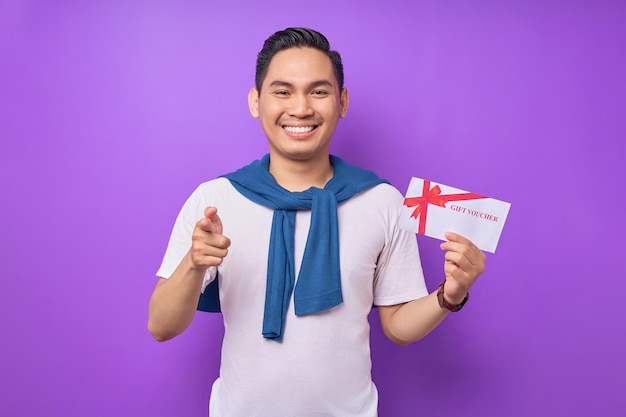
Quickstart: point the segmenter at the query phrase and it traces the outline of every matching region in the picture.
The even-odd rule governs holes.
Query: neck
[[[333,168],[327,155],[323,158],[307,161],[297,161],[284,159],[271,155],[269,171],[280,186],[290,191],[295,192],[303,191],[312,187],[323,188],[326,184],[333,176]]]

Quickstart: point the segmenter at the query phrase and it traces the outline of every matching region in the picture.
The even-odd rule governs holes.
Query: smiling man
[[[269,141],[271,165],[270,171],[279,184],[291,181],[301,182],[296,188],[306,189],[312,186],[322,188],[332,176],[332,167],[329,162],[329,149],[330,141],[340,117],[344,117],[348,107],[348,90],[339,85],[328,56],[325,52],[312,48],[298,47],[279,51],[273,57],[269,66],[263,83],[250,91],[248,100],[251,114],[259,119]],[[295,191],[287,184],[287,190]]]
[[[148,328],[158,341],[169,340],[187,329],[197,309],[222,312],[225,326],[220,373],[211,391],[210,417],[266,417],[377,416],[378,394],[371,377],[368,316],[373,304],[377,305],[383,329],[391,341],[403,345],[419,340],[437,326],[450,311],[458,311],[467,299],[469,289],[484,268],[485,255],[466,239],[450,232],[442,245],[445,276],[440,287],[430,295],[426,290],[415,235],[396,227],[403,197],[396,189],[370,171],[355,167],[329,154],[329,145],[339,119],[346,115],[350,98],[343,84],[343,68],[339,53],[330,50],[326,37],[310,29],[292,28],[272,34],[257,57],[256,85],[248,95],[250,114],[259,119],[269,143],[269,154],[239,170],[200,185],[184,205],[176,221],[150,303]]]

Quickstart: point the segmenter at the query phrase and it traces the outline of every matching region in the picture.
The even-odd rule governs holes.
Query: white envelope
[[[406,230],[443,240],[446,240],[443,232],[450,231],[460,234],[473,242],[479,249],[489,252],[494,253],[510,208],[509,203],[426,180],[413,177],[409,185],[405,198],[399,221],[399,227]]]

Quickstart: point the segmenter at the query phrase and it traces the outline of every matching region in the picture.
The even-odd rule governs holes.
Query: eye
[[[281,97],[285,97],[289,95],[289,92],[286,90],[276,90],[275,92],[274,90],[274,95]]]
[[[324,96],[328,95],[328,92],[326,90],[322,90],[318,89],[319,90],[315,90],[311,93],[315,96]]]

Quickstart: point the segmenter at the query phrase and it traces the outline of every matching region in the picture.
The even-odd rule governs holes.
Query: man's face
[[[268,139],[271,158],[281,158],[294,161],[309,161],[328,157],[330,140],[335,130],[339,118],[345,116],[348,105],[348,96],[346,88],[340,92],[330,59],[326,54],[316,49],[315,48],[292,48],[276,53],[270,63],[259,94],[253,87],[249,95],[249,107],[253,117],[258,118]]]

